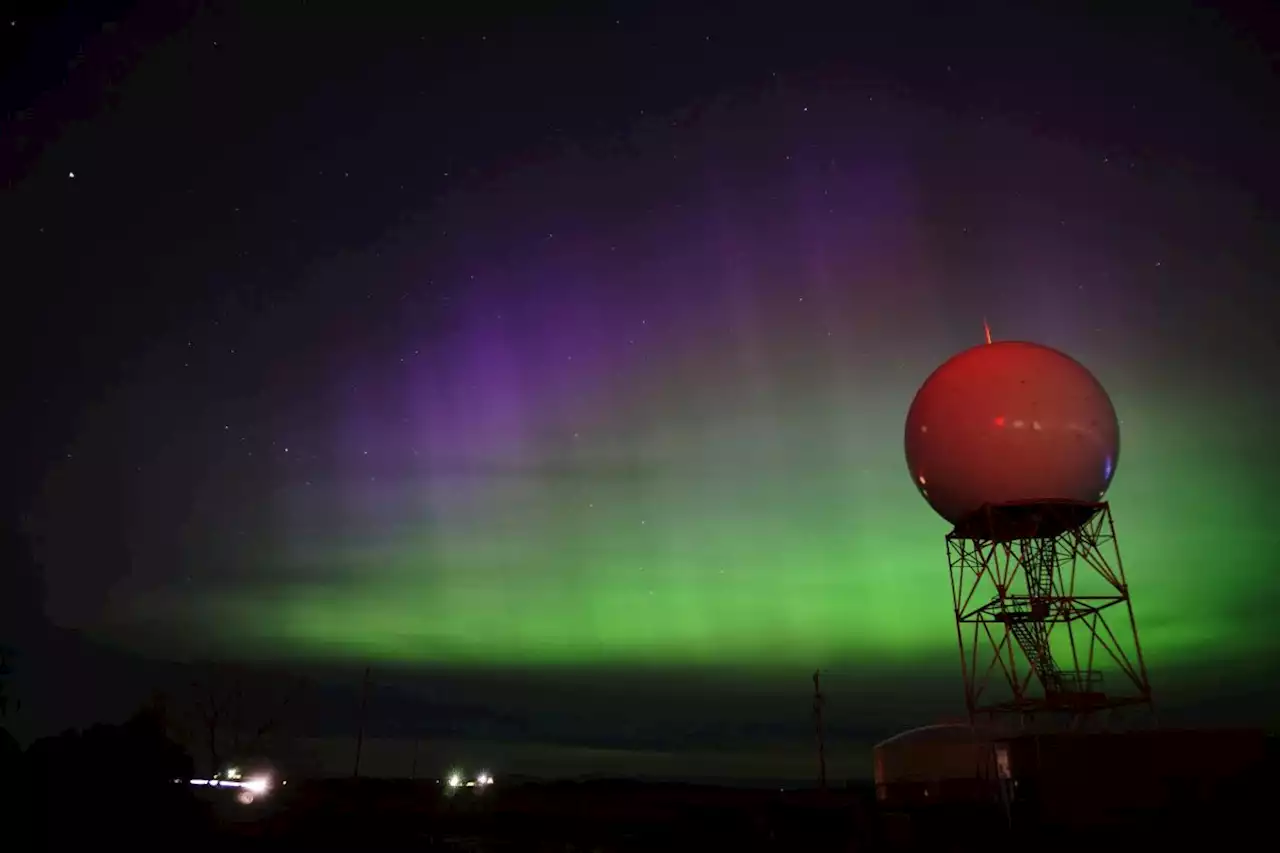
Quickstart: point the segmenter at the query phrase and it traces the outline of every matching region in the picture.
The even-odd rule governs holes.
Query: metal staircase
[[[1004,616],[1009,632],[1022,651],[1047,694],[1060,694],[1066,690],[1067,679],[1053,658],[1049,643],[1047,619],[1050,615],[1049,601],[1053,595],[1053,584],[1057,561],[1057,553],[1053,540],[1039,540],[1025,544],[1022,558],[1028,589],[1026,598],[1019,596],[1011,602],[1015,607],[1005,609]]]
[[[974,720],[980,714],[1017,714],[1025,725],[1041,714],[1055,721],[1067,715],[1074,727],[1097,712],[1132,706],[1150,706],[1150,687],[1141,654],[1108,506],[1102,503],[1036,501],[986,506],[958,524],[947,537],[948,558],[968,708]],[[1109,611],[1118,620],[1123,612],[1131,636],[1116,635],[1105,614],[1115,603],[1124,606]]]
[[[1061,670],[1053,659],[1047,643],[1047,631],[1043,621],[1032,621],[1027,618],[1033,614],[1027,613],[1009,614],[1012,618],[1007,623],[1011,634],[1026,656],[1033,670],[1047,693],[1060,693],[1064,691],[1066,681]]]

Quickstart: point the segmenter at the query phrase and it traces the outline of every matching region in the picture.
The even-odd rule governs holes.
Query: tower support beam
[[[1073,723],[1114,709],[1152,705],[1152,695],[1109,506],[1106,502],[1043,501],[986,506],[956,525],[946,540],[967,709],[972,720],[995,715],[1069,717]]]

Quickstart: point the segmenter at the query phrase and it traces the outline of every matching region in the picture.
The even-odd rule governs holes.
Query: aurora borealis
[[[1198,351],[1177,354],[1192,326],[1127,332],[1125,315],[1140,317],[1141,290],[1190,273],[1173,244],[1134,258],[1125,245],[1146,223],[1118,224],[1111,243],[1061,225],[1086,213],[1048,205],[1040,214],[984,209],[966,221],[974,241],[1037,256],[949,270],[929,246],[939,225],[922,164],[947,155],[927,145],[892,155],[835,128],[805,180],[783,155],[749,165],[759,178],[720,178],[714,140],[689,171],[722,193],[687,188],[661,208],[612,227],[576,213],[611,191],[607,156],[594,169],[602,188],[549,212],[530,184],[557,183],[580,162],[540,162],[436,215],[479,218],[466,232],[508,248],[511,222],[486,222],[485,209],[513,206],[548,230],[491,260],[467,250],[446,275],[461,281],[429,335],[392,316],[386,344],[336,357],[286,405],[267,401],[266,412],[289,420],[271,431],[224,416],[226,442],[199,472],[202,488],[217,494],[234,476],[262,484],[255,496],[213,521],[197,509],[183,517],[197,595],[173,585],[116,595],[131,619],[199,624],[204,638],[258,653],[473,666],[678,665],[796,668],[866,657],[910,663],[948,656],[953,646],[940,523],[916,494],[901,455],[902,422],[917,384],[951,352],[981,340],[984,313],[997,331],[1055,345],[1081,359],[1108,385],[1123,420],[1125,455],[1111,495],[1148,652],[1156,668],[1256,652],[1267,634],[1246,612],[1267,580],[1266,526],[1246,499],[1255,482],[1249,463],[1268,450],[1244,424],[1264,422],[1256,406],[1195,375]],[[966,152],[965,133],[1022,146],[1028,175],[1058,172],[1155,192],[1070,150],[978,125],[948,143]],[[969,312],[955,312],[954,279],[979,279]],[[889,108],[897,121],[929,123],[929,116],[904,105]],[[692,145],[681,130],[666,130],[651,145]],[[773,192],[778,201],[760,212],[746,199]],[[409,230],[399,251],[411,255],[421,231]],[[730,111],[725,121],[766,122]],[[836,208],[813,209],[815,192]],[[244,545],[220,541],[242,529]],[[756,111],[786,110],[768,100]]]
[[[77,95],[41,95],[3,211],[19,278],[52,294],[30,320],[26,522],[41,571],[46,620],[139,655],[193,656],[569,678],[574,674],[732,673],[741,682],[803,681],[813,669],[884,672],[904,685],[957,662],[942,523],[919,496],[903,462],[903,420],[919,384],[951,354],[993,336],[1041,342],[1077,358],[1106,386],[1121,420],[1122,457],[1109,495],[1156,695],[1200,672],[1252,672],[1275,658],[1277,343],[1275,129],[1257,106],[1270,92],[1252,52],[1212,63],[1228,37],[1205,25],[1194,48],[1137,29],[1119,42],[1092,27],[1001,16],[1018,38],[954,40],[945,22],[897,39],[795,22],[796,45],[771,47],[772,16],[632,27],[606,15],[579,30],[471,25],[462,33],[324,20],[299,30],[240,7],[183,21],[125,63],[111,33],[96,36]],[[283,41],[298,55],[279,70]]]

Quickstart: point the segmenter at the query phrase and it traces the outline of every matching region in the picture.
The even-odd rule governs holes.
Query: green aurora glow
[[[299,582],[256,584],[216,599],[204,615],[212,625],[233,626],[222,639],[286,655],[338,659],[518,666],[637,665],[801,667],[847,659],[926,663],[956,654],[943,536],[947,529],[913,490],[900,453],[901,417],[910,395],[896,392],[854,408],[836,394],[824,402],[720,406],[733,414],[716,420],[707,401],[667,399],[661,429],[617,415],[596,425],[594,434],[611,436],[607,447],[575,447],[578,462],[623,444],[644,447],[649,461],[637,475],[610,478],[538,476],[484,485],[475,496],[471,522],[454,526],[412,521],[353,540],[300,530],[263,559],[283,565]],[[1242,659],[1270,644],[1265,611],[1254,595],[1270,580],[1266,529],[1248,502],[1250,436],[1232,435],[1231,422],[1208,417],[1171,418],[1172,399],[1144,408],[1120,400],[1124,453],[1110,499],[1150,667]]]

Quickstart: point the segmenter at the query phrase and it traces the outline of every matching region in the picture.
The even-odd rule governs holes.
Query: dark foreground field
[[[215,804],[213,830],[220,844],[232,843],[238,849],[405,849],[478,851],[558,851],[753,850],[836,851],[859,849],[873,826],[871,789],[781,792],[623,782],[599,782],[498,785],[479,794],[464,790],[450,797],[435,783],[364,780],[319,782],[286,788],[259,804],[243,806],[228,797]]]
[[[873,786],[845,787],[824,792],[813,790],[758,790],[618,781],[498,785],[479,795],[465,790],[450,798],[437,784],[346,780],[299,785],[259,804],[243,807],[229,798],[215,805],[209,838],[218,850],[333,850],[552,851],[616,853],[623,851],[721,851],[725,853],[922,850],[939,851],[1024,849],[1030,842],[1038,851],[1073,850],[1106,842],[1154,849],[1180,847],[1189,837],[1212,838],[1228,844],[1255,838],[1268,811],[1235,795],[1215,802],[1167,802],[1155,809],[1128,813],[1104,822],[1038,824],[1032,813],[1011,814],[998,805],[928,806],[908,813],[877,810]]]
[[[122,790],[106,776],[72,797],[56,797],[13,810],[23,799],[20,794],[4,802],[12,808],[5,821],[18,850],[128,849],[132,851],[353,851],[503,851],[599,853],[701,851],[712,853],[863,851],[995,851],[1034,848],[1041,853],[1090,847],[1152,849],[1184,847],[1188,838],[1211,839],[1232,849],[1264,836],[1269,810],[1240,800],[1198,805],[1170,803],[1158,810],[1104,826],[1039,825],[1029,814],[1020,819],[997,805],[926,805],[907,813],[878,811],[871,786],[822,791],[755,790],[630,782],[499,784],[479,794],[464,790],[451,797],[436,783],[365,780],[294,783],[248,806],[237,802],[234,792],[169,785],[151,791]]]

